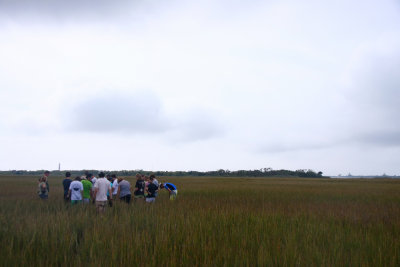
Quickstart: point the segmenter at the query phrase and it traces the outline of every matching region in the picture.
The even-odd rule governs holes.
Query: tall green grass
[[[103,266],[325,266],[400,266],[400,180],[366,180],[239,178],[168,178],[178,186],[179,194],[176,201],[170,201],[166,192],[161,192],[154,206],[139,202],[127,205],[118,201],[101,216],[97,215],[93,205],[72,207],[62,202],[61,178],[50,177],[51,190],[48,202],[39,200],[36,194],[36,179],[32,177],[0,177],[1,184],[0,193],[0,264],[4,266],[80,266],[84,265]],[[127,178],[133,183],[133,178]]]

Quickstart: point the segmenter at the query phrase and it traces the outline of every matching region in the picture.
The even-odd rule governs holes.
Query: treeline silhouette
[[[294,177],[298,177],[319,178],[323,177],[323,173],[314,171],[309,169],[302,169],[294,171],[281,169],[282,170],[274,170],[271,168],[263,168],[258,170],[241,170],[233,171],[220,169],[215,171],[207,171],[203,172],[199,171],[157,171],[135,170],[120,170],[116,171],[94,170],[65,170],[61,171],[55,170],[51,171],[51,176],[64,176],[67,171],[71,172],[72,176],[82,175],[85,173],[90,173],[97,176],[100,171],[115,174],[118,176],[133,176],[138,173],[146,175],[153,174],[157,176],[171,176],[178,177],[187,176],[200,177],[204,176],[223,177]],[[0,175],[42,175],[45,170],[37,170],[33,171],[21,170],[12,170],[8,171],[0,171]]]

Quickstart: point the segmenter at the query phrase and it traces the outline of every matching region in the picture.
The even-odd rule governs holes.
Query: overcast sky
[[[270,167],[274,169],[312,169],[328,175],[347,174],[400,174],[400,3],[394,0],[339,1],[241,1],[237,0],[175,1],[141,0],[137,1],[41,0],[0,0],[0,169],[57,169],[60,161],[62,169],[115,169],[178,170],[255,169]]]

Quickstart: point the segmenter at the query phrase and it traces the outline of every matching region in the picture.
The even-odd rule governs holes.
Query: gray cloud
[[[386,147],[395,146],[400,146],[400,131],[395,131],[391,132],[389,131],[386,131],[382,132],[368,133],[363,135],[357,136],[357,138],[358,142],[366,144],[381,146],[388,146]]]
[[[156,96],[147,93],[137,94],[129,94],[116,92],[93,96],[78,103],[71,107],[71,111],[67,115],[67,125],[69,130],[88,132],[118,132],[133,133],[152,132],[156,133],[165,131],[168,127],[166,118],[164,117],[162,104]]]
[[[178,114],[172,115],[167,113],[162,102],[156,95],[149,93],[137,93],[116,92],[97,95],[76,103],[64,113],[66,120],[66,130],[74,132],[109,133],[138,134],[148,133],[157,134],[166,134],[169,140],[185,142],[190,142],[208,139],[219,136],[223,133],[222,126],[218,122],[217,116],[214,116],[205,110],[200,108],[185,110],[180,110]]]
[[[221,136],[224,134],[223,126],[219,120],[217,115],[205,110],[197,108],[187,111],[185,115],[181,115],[173,117],[174,125],[172,135],[172,140],[176,141],[189,142],[204,140]]]
[[[357,69],[353,75],[353,83],[349,100],[349,105],[354,109],[352,119],[353,123],[351,131],[353,131],[354,141],[358,143],[384,146],[391,145],[398,145],[400,140],[400,125],[398,122],[400,115],[400,78],[399,74],[400,66],[400,39],[394,40],[385,40],[385,48],[382,53],[382,48],[378,47],[374,51],[369,53],[366,58],[360,61]]]
[[[275,143],[277,144],[266,145],[260,146],[255,149],[256,152],[261,153],[280,153],[298,151],[305,151],[322,149],[331,147],[334,145],[332,144],[317,144],[313,143],[307,144],[295,144]]]
[[[44,19],[48,18],[60,20],[65,19],[69,19],[74,20],[79,19],[98,18],[105,19],[110,16],[132,16],[134,9],[144,3],[146,1],[138,0],[134,1],[122,0],[113,1],[101,0],[94,1],[88,0],[72,0],[68,1],[58,0],[39,0],[35,1],[23,0],[0,0],[0,14],[13,19],[25,19],[25,16],[36,17],[39,19]]]

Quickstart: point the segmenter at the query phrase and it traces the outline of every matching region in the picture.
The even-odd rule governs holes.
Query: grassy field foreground
[[[36,195],[37,177],[12,177],[0,176],[0,265],[5,266],[83,266],[243,266],[400,266],[400,180],[385,180],[381,179],[361,180],[270,178],[168,178],[178,186],[179,193],[177,201],[169,201],[166,192],[161,192],[155,204],[133,203],[129,206],[118,202],[102,216],[97,216],[93,205],[72,207],[63,203],[62,196],[61,177],[50,177],[50,193],[48,202],[40,201]],[[133,184],[133,178],[127,178]]]

